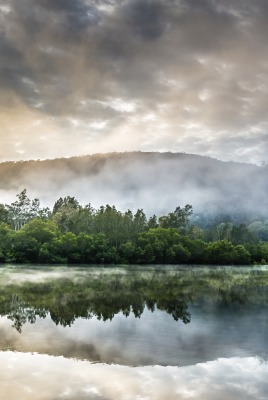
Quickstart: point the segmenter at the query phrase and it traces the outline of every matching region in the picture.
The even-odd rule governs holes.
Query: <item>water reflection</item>
[[[89,319],[94,316],[103,321],[112,320],[116,314],[121,313],[127,318],[132,312],[138,319],[146,308],[153,312],[156,308],[170,314],[176,321],[181,320],[186,324],[191,321],[191,315],[188,309],[189,304],[210,302],[220,310],[227,307],[233,308],[245,305],[259,304],[268,305],[268,271],[258,270],[223,269],[219,270],[205,269],[177,271],[163,269],[159,271],[151,270],[145,271],[125,270],[100,270],[92,269],[73,271],[61,269],[62,274],[49,270],[47,275],[36,270],[27,276],[27,270],[9,274],[14,277],[5,281],[6,275],[0,281],[1,292],[0,305],[0,315],[6,315],[14,322],[14,326],[20,333],[25,322],[35,323],[37,317],[45,317],[49,314],[56,325],[71,326],[78,317]]]
[[[7,311],[7,318],[13,322],[12,328],[13,326],[20,334],[22,331],[22,326],[28,322],[32,324],[36,322],[37,316],[41,318],[45,318],[48,313],[44,308],[38,309],[32,307],[28,307],[26,303],[16,294],[13,294],[10,302],[9,307],[6,307]]]
[[[207,400],[221,400],[225,399],[232,400],[246,400],[250,399],[261,400],[267,398],[268,386],[268,364],[256,358],[238,358],[222,359],[181,368],[173,367],[150,366],[133,368],[125,366],[101,364],[92,364],[88,362],[70,360],[62,357],[53,357],[42,355],[22,353],[2,352],[0,356],[0,374],[1,378],[0,393],[0,398],[12,400],[18,399],[22,400],[41,399],[51,400],[60,399],[72,400],[76,399],[107,400],[150,399],[157,400],[170,399],[168,400],[186,399],[199,400],[203,398]]]
[[[27,352],[34,352],[107,363],[114,363],[134,366],[155,364],[181,366],[190,365],[219,358],[259,356],[267,358],[267,327],[268,273],[266,269],[253,268],[217,269],[201,268],[195,269],[157,268],[139,269],[125,268],[103,269],[99,267],[90,269],[46,268],[48,270],[0,269],[0,315],[0,349],[8,349]]]
[[[113,271],[102,273],[90,270],[70,275],[66,270],[68,278],[63,275],[49,276],[44,280],[43,273],[40,280],[36,279],[27,281],[18,274],[18,284],[13,280],[8,284],[2,281],[1,290],[0,311],[1,315],[7,315],[9,319],[13,321],[13,325],[20,333],[25,322],[34,323],[37,316],[45,318],[48,314],[56,325],[71,326],[77,318],[84,318],[89,319],[94,316],[103,321],[111,320],[120,312],[127,318],[132,312],[136,318],[140,318],[146,308],[153,312],[156,308],[165,311],[173,317],[175,321],[181,320],[186,324],[190,322],[191,316],[188,310],[188,304],[189,296],[183,292],[181,283],[174,274],[167,274],[164,270],[161,274],[136,272],[132,271],[119,274]]]

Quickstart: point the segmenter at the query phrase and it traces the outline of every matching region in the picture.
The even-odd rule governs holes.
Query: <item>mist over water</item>
[[[203,397],[210,400],[241,399],[263,400],[267,392],[267,335],[268,267],[229,267],[151,266],[106,267],[96,266],[66,267],[48,266],[27,268],[9,265],[0,267],[0,399],[36,399],[53,400],[62,398],[70,400],[79,399],[107,399],[111,400],[140,399],[189,399],[198,400]]]

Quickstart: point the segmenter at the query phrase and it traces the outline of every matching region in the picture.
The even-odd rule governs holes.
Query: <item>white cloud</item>
[[[105,101],[97,101],[97,103],[105,107],[110,108],[111,108],[116,111],[123,113],[131,113],[135,111],[136,111],[137,107],[136,103],[128,101],[126,101],[120,98],[110,98]]]

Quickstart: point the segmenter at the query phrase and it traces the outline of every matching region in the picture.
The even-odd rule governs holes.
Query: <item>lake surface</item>
[[[88,267],[35,267],[1,266],[0,274],[0,399],[42,399],[47,400],[66,399],[70,400],[89,399],[115,400],[152,399],[204,399],[208,400],[247,399],[267,399],[268,388],[268,266],[242,267],[147,266],[109,267],[92,266]]]

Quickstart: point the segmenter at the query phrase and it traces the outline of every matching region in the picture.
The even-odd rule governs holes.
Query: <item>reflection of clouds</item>
[[[176,323],[170,315],[156,310],[153,314],[146,309],[140,318],[135,318],[132,313],[127,319],[121,313],[116,315],[112,321],[101,322],[95,317],[89,320],[78,318],[71,327],[56,326],[49,317],[43,320],[38,318],[34,325],[24,324],[21,335],[11,326],[13,322],[5,318],[0,318],[0,349],[9,349],[27,352],[35,352],[57,356],[62,355],[70,358],[85,359],[92,361],[130,365],[175,365],[183,366],[211,360],[221,357],[245,357],[257,355],[267,357],[267,332],[266,313],[265,309],[260,309],[256,313],[256,309],[240,313],[237,308],[234,312],[222,310],[219,314],[213,307],[211,309],[205,308],[191,308],[192,320],[190,324],[185,325],[180,321]]]
[[[91,361],[137,366],[142,365],[168,365],[183,366],[214,360],[218,358],[260,356],[267,358],[267,312],[265,304],[251,304],[239,305],[235,302],[224,306],[221,302],[217,304],[218,297],[211,297],[207,288],[203,291],[203,302],[189,305],[189,310],[192,316],[191,323],[184,325],[181,321],[177,322],[173,320],[172,316],[157,309],[152,313],[145,308],[140,318],[135,318],[132,312],[127,319],[122,313],[116,314],[112,321],[103,322],[94,317],[88,320],[81,318],[77,318],[71,327],[56,326],[49,316],[41,320],[37,315],[36,324],[24,323],[21,335],[12,326],[13,322],[6,317],[0,318],[0,350],[7,349],[25,352],[35,352],[57,356],[62,355],[69,358],[85,359]],[[64,277],[68,280],[78,283],[82,282],[86,285],[87,276],[92,280],[106,280],[116,276],[125,278],[129,281],[137,273],[140,279],[151,279],[154,267],[141,267],[142,271],[135,267],[135,272],[130,267],[126,269],[118,267],[110,268],[93,267],[86,270],[82,268],[46,267],[46,271],[37,269],[28,270],[16,268],[11,269],[0,268],[0,283],[4,285],[13,284],[22,285],[26,282],[52,282]],[[253,296],[256,281],[253,275],[258,271],[266,272],[267,267],[255,268],[248,267],[242,268],[226,268],[225,287],[228,281],[228,272],[232,271],[234,282],[240,282],[242,272],[245,284],[250,282]],[[178,275],[187,282],[189,271],[179,271],[175,274],[174,267],[165,267],[165,273],[162,277],[163,282],[166,274],[177,279]],[[199,269],[192,273],[196,277],[203,273],[204,278],[210,269]],[[222,280],[216,280],[215,296]],[[264,297],[260,297],[256,300],[261,302]]]
[[[71,328],[67,327],[57,326],[48,317],[44,320],[37,318],[37,322],[33,325],[29,324],[24,324],[21,335],[11,326],[13,322],[5,318],[0,318],[1,325],[0,332],[0,349],[10,349],[18,351],[43,353],[53,355],[63,355],[70,358],[86,359],[92,361],[133,365],[170,364],[177,365],[178,359],[178,351],[173,352],[177,345],[178,336],[183,324],[175,322],[172,317],[162,312],[151,313],[147,309],[140,319],[135,318],[133,314],[126,318],[120,313],[111,321],[101,322],[95,317],[89,320],[77,319]]]
[[[242,400],[251,399],[260,400],[266,398],[268,387],[267,381],[268,371],[268,365],[255,358],[240,358],[220,359],[203,364],[199,364],[183,368],[154,366],[132,368],[124,366],[101,364],[93,364],[83,361],[68,360],[62,357],[55,358],[48,356],[6,352],[1,352],[0,357],[0,371],[1,377],[0,398],[12,400],[19,398],[20,400],[43,399],[49,400],[62,398],[67,399],[96,399],[123,400],[147,399],[160,400],[167,399],[172,400],[178,399],[182,400],[186,399],[199,400],[203,398],[207,400]]]

